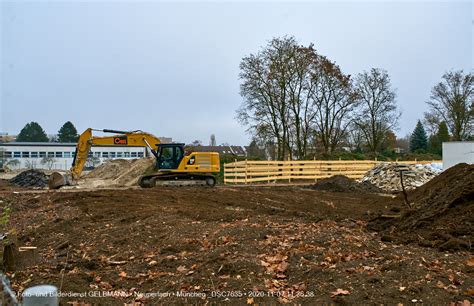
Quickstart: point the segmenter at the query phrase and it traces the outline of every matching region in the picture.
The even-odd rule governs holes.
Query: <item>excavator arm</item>
[[[154,156],[157,157],[156,146],[162,142],[156,136],[142,131],[121,131],[105,129],[103,130],[98,130],[87,128],[80,136],[78,140],[74,157],[74,158],[70,172],[71,179],[57,172],[56,172],[51,175],[49,181],[49,187],[52,189],[56,189],[62,186],[71,184],[75,180],[79,179],[88,158],[88,155],[92,146],[121,146],[148,147]],[[98,131],[108,133],[114,133],[117,135],[109,136],[93,136],[92,131]]]
[[[156,146],[162,142],[156,136],[140,131],[127,132],[125,131],[110,130],[106,129],[102,130],[94,130],[89,128],[80,135],[76,148],[76,151],[72,166],[70,170],[73,178],[75,180],[79,178],[82,172],[92,146],[125,146],[144,147],[148,147],[152,153],[156,156]],[[99,131],[107,133],[116,133],[117,135],[101,137],[93,136],[91,131]]]

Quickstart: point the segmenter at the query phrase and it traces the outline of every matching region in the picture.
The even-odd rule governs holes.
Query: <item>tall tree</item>
[[[212,146],[216,146],[216,138],[214,134],[211,134],[210,139],[209,145]]]
[[[49,139],[41,126],[36,122],[30,122],[25,125],[17,137],[16,141],[19,142],[48,142]]]
[[[358,105],[358,101],[352,91],[352,85],[350,80],[350,76],[344,75],[338,66],[334,63],[323,57],[318,60],[319,64],[313,74],[317,76],[312,78],[317,79],[317,89],[312,94],[315,106],[316,115],[314,120],[316,135],[321,144],[324,149],[325,153],[332,153],[336,148],[347,135],[347,130],[353,119],[353,112]]]
[[[426,132],[420,120],[418,120],[417,124],[411,136],[410,141],[410,150],[411,152],[415,152],[419,151],[424,152],[427,150],[428,145],[428,141]]]
[[[277,158],[281,160],[289,157],[299,159],[304,158],[307,154],[309,145],[315,138],[319,141],[326,152],[332,152],[344,138],[351,119],[351,112],[357,103],[351,95],[351,87],[350,78],[342,73],[339,67],[325,57],[317,53],[312,44],[306,47],[298,44],[294,37],[273,38],[259,53],[244,57],[240,65],[241,95],[245,100],[238,112],[238,117],[242,124],[247,125],[259,142],[266,143],[274,143],[277,148]]]
[[[270,141],[275,141],[277,145],[277,153],[278,159],[282,159],[291,153],[289,139],[289,111],[288,102],[289,90],[288,83],[291,78],[292,71],[290,67],[295,51],[298,47],[297,43],[293,37],[273,38],[264,49],[257,54],[252,54],[242,59],[240,66],[241,71],[239,76],[242,81],[240,88],[241,95],[244,99],[244,103],[238,111],[238,118],[244,125],[248,125],[255,135],[261,138],[266,138]]]
[[[433,122],[435,125],[444,120],[455,141],[459,141],[468,139],[472,137],[474,132],[474,73],[465,73],[461,70],[459,71],[451,71],[444,74],[442,78],[443,80],[432,88],[430,101],[427,102],[430,108],[429,112],[425,114],[425,120]]]
[[[390,78],[387,71],[373,67],[370,71],[365,71],[357,76],[355,82],[355,89],[357,96],[361,103],[358,114],[356,121],[355,119],[356,124],[363,134],[369,150],[376,155],[380,151],[380,147],[389,130],[393,130],[397,127],[400,114],[397,108],[396,101],[396,95],[391,86]]]
[[[430,136],[429,140],[429,144],[428,147],[430,152],[435,154],[442,155],[442,143],[444,142],[448,142],[450,139],[448,128],[445,122],[443,120],[440,124],[439,122],[438,128],[436,134]]]
[[[63,124],[63,126],[59,129],[57,137],[57,141],[60,142],[64,142],[68,143],[77,142],[79,136],[77,130],[73,124],[69,121],[67,121],[67,122]]]

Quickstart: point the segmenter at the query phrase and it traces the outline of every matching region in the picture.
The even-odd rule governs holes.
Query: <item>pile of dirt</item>
[[[385,192],[368,182],[364,182],[360,183],[354,180],[342,175],[337,175],[331,177],[320,180],[315,184],[310,186],[311,189],[317,190],[321,190],[335,192],[345,192],[368,193],[380,193]]]
[[[92,179],[111,180],[109,185],[114,186],[130,186],[137,185],[139,177],[149,168],[154,165],[155,159],[153,158],[143,158],[139,159],[131,159],[133,160],[118,159],[107,161],[84,176],[85,179]]]
[[[458,164],[442,173],[421,187],[415,190],[407,196],[413,208],[401,213],[400,217],[394,216],[389,217],[385,216],[376,218],[369,223],[369,228],[380,231],[386,235],[385,239],[393,239],[405,242],[416,242],[424,246],[437,247],[443,250],[452,250],[463,249],[472,250],[474,239],[474,196],[474,165]]]
[[[361,180],[362,183],[367,182],[378,187],[379,188],[391,192],[401,191],[402,189],[400,176],[400,172],[403,171],[403,182],[406,189],[411,190],[421,186],[436,176],[438,172],[429,166],[419,165],[408,165],[393,163],[382,163],[369,170]]]
[[[23,187],[47,187],[48,185],[48,177],[44,172],[37,170],[31,169],[33,170],[30,170],[24,171],[19,174],[8,181],[12,184]]]

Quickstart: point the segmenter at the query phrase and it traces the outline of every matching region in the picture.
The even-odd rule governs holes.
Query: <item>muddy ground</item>
[[[368,221],[387,211],[400,211],[404,205],[400,198],[382,194],[338,193],[292,187],[276,188],[227,187],[206,188],[160,187],[149,189],[136,188],[92,191],[72,190],[62,191],[26,190],[0,182],[0,205],[11,207],[9,221],[17,236],[19,246],[36,246],[38,250],[37,263],[8,274],[17,293],[33,285],[46,283],[55,285],[65,294],[85,294],[61,299],[63,304],[73,301],[106,305],[139,302],[147,304],[164,303],[261,303],[287,302],[308,304],[321,303],[446,304],[450,302],[473,301],[474,287],[474,262],[471,250],[441,251],[437,248],[420,246],[415,243],[402,244],[381,241],[381,234],[366,229]],[[115,295],[101,298],[90,295]]]

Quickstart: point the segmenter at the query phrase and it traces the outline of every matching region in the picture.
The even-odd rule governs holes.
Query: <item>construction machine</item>
[[[100,130],[88,128],[80,136],[78,140],[72,166],[69,172],[64,175],[58,172],[54,172],[49,179],[49,189],[57,189],[63,186],[72,185],[79,179],[88,158],[92,146],[123,146],[146,147],[154,156],[156,160],[155,168],[153,173],[142,176],[139,180],[139,185],[144,188],[154,187],[158,181],[183,180],[201,181],[209,186],[213,186],[217,183],[214,174],[220,172],[219,154],[214,152],[192,152],[186,155],[183,143],[162,143],[159,138],[151,134],[141,131],[122,131],[106,129]],[[92,131],[97,131],[116,134],[111,136],[93,136]]]

